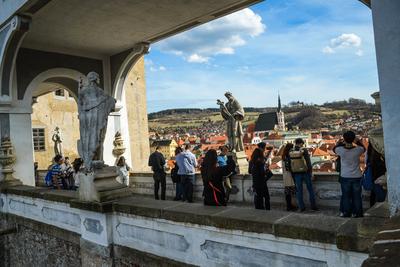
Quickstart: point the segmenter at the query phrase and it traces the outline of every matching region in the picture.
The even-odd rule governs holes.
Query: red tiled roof
[[[323,150],[319,148],[316,148],[313,152],[313,154],[311,155],[316,156],[330,156],[330,154],[326,151]]]

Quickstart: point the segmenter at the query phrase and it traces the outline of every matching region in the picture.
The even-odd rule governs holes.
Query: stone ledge
[[[201,203],[186,203],[170,201],[159,201],[141,196],[135,196],[103,203],[87,202],[80,202],[77,198],[77,192],[45,189],[26,186],[7,188],[6,193],[50,200],[57,202],[69,203],[74,208],[103,213],[117,212],[152,218],[164,219],[177,222],[211,226],[223,229],[244,231],[248,232],[270,234],[280,237],[305,240],[322,243],[335,244],[342,249],[363,252],[368,251],[370,242],[374,236],[374,227],[379,228],[383,218],[375,217],[366,217],[362,219],[362,225],[358,226],[360,219],[347,219],[320,214],[304,214],[275,210],[267,211],[250,208],[234,207],[229,206],[223,207],[205,206]],[[357,234],[352,230],[357,229]]]
[[[295,213],[291,213],[290,215],[278,221],[274,226],[274,233],[276,236],[296,239],[300,239],[324,243],[329,243],[336,244],[336,234],[340,226],[348,220],[338,217],[322,215],[312,215]]]

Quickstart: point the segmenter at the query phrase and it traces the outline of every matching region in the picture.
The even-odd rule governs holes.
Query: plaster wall
[[[45,128],[45,151],[34,151],[34,159],[39,165],[39,169],[46,169],[51,164],[52,159],[55,155],[54,150],[54,143],[52,139],[55,127],[60,127],[62,139],[62,147],[63,155],[69,157],[71,162],[76,158],[79,157],[77,147],[77,140],[80,138],[79,125],[77,106],[75,99],[69,96],[69,93],[65,90],[65,96],[56,96],[54,92],[46,94],[37,98],[37,103],[33,105],[32,122],[32,128]]]

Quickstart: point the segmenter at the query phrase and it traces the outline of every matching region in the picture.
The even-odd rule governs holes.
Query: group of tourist
[[[45,182],[46,186],[56,189],[71,190],[76,190],[79,186],[79,176],[77,175],[83,163],[83,161],[79,158],[75,159],[71,165],[69,157],[64,157],[61,155],[56,155],[53,160],[53,164],[50,166],[48,171],[45,177]]]
[[[313,179],[312,166],[309,151],[304,147],[305,141],[298,137],[293,144],[289,143],[281,147],[273,160],[279,159],[282,163],[282,174],[287,211],[297,211],[304,212],[306,208],[303,193],[303,185],[305,183],[309,198],[310,210],[318,211],[315,194],[313,187]],[[365,176],[360,167],[360,156],[367,151],[363,144],[352,131],[347,131],[335,146],[334,152],[338,157],[337,165],[340,176],[339,180],[342,193],[340,203],[340,217],[363,217],[362,196],[362,184]],[[229,194],[232,188],[230,179],[236,172],[236,164],[229,152],[229,146],[221,146],[218,153],[215,149],[208,150],[199,166],[203,184],[203,200],[205,205],[225,206],[229,199]],[[254,205],[256,209],[271,210],[270,197],[268,187],[268,181],[274,174],[270,171],[272,148],[261,142],[254,151],[249,162],[249,172],[252,177],[252,193],[254,197]],[[171,171],[171,178],[176,187],[175,201],[181,201],[193,202],[193,187],[195,183],[195,173],[198,164],[188,145],[183,149],[178,147],[175,152],[175,164]],[[386,173],[384,158],[370,145],[366,154],[366,161],[372,175],[371,206],[376,202],[384,202],[386,195],[386,189],[376,181]],[[165,201],[166,181],[166,160],[158,147],[149,159],[149,164],[152,168],[153,172],[155,198],[159,200],[159,192],[161,184],[161,199]]]
[[[45,177],[45,182],[46,186],[54,189],[71,190],[78,190],[80,182],[78,173],[83,166],[83,160],[80,158],[76,158],[71,164],[69,157],[65,157],[61,155],[56,155],[53,159],[53,163],[49,166],[48,171]],[[119,176],[118,175],[119,182],[128,186],[129,186],[129,174],[130,168],[126,162],[126,159],[122,156],[117,159],[115,166],[116,165]],[[35,164],[35,174],[37,171],[37,164]]]

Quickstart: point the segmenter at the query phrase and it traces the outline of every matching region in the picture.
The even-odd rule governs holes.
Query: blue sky
[[[347,99],[350,97],[361,98],[371,102],[370,94],[378,89],[378,83],[373,34],[371,11],[357,0],[267,0],[249,8],[156,43],[152,45],[150,53],[145,57],[148,104],[148,113],[171,108],[199,108],[216,107],[216,98],[223,98],[224,91],[230,91],[245,106],[261,107],[276,106],[278,91],[281,96],[283,104],[296,100],[319,104],[328,101]]]

